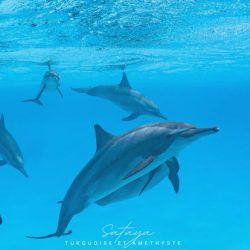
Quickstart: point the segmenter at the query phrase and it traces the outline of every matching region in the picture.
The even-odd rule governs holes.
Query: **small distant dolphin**
[[[2,113],[0,123],[0,155],[2,158],[2,160],[0,160],[0,166],[5,166],[3,165],[9,164],[16,168],[18,170],[26,177],[28,177],[28,175],[24,168],[24,162],[22,153],[17,143],[13,137],[8,131],[5,126],[4,117]]]
[[[3,221],[1,215],[0,216],[0,224],[1,226]]]
[[[82,93],[85,93],[92,96],[95,96],[106,99],[121,107],[123,109],[132,113],[127,117],[122,119],[124,121],[130,121],[135,119],[141,115],[149,115],[159,117],[167,121],[167,118],[163,115],[162,115],[158,107],[153,102],[138,91],[132,89],[129,83],[125,72],[123,72],[122,80],[119,85],[107,85],[85,88],[72,88],[72,90]]]
[[[71,234],[72,231],[65,232],[69,223],[74,216],[85,209],[93,203],[95,203],[131,182],[149,173],[168,160],[175,156],[186,146],[195,140],[203,136],[213,134],[220,130],[216,127],[201,129],[197,128],[192,125],[187,123],[166,122],[164,123],[157,123],[145,125],[130,131],[121,136],[114,136],[102,129],[99,125],[95,125],[97,148],[96,153],[74,180],[63,199],[56,232],[50,235],[38,237],[26,236],[34,239],[42,239]]]
[[[103,206],[113,203],[125,200],[130,198],[139,196],[143,193],[151,189],[158,184],[164,179],[168,177],[171,182],[175,192],[178,193],[179,189],[179,178],[178,174],[179,168],[179,164],[176,158],[174,157],[162,164],[158,167],[147,174],[131,182],[124,186],[107,196],[96,202],[98,205]]]
[[[34,102],[40,105],[44,105],[43,104],[40,100],[40,99],[42,95],[45,90],[52,91],[58,91],[58,92],[63,99],[63,95],[60,89],[60,77],[58,73],[54,70],[51,69],[51,61],[50,61],[46,64],[48,64],[48,71],[44,74],[41,85],[40,89],[37,95],[34,99],[29,99],[21,101],[24,102]]]

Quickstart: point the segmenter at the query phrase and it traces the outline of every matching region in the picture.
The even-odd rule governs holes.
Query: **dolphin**
[[[24,162],[22,153],[17,143],[13,137],[6,128],[5,126],[4,117],[2,113],[0,123],[0,155],[2,158],[0,161],[0,166],[5,166],[3,165],[9,164],[16,168],[18,170],[26,177],[28,177],[28,175],[25,169],[24,168]]]
[[[1,226],[3,221],[1,215],[0,216],[0,224]]]
[[[56,90],[63,99],[63,95],[60,89],[60,84],[61,84],[60,80],[60,76],[59,73],[54,70],[51,69],[51,61],[50,61],[46,64],[48,64],[48,70],[44,75],[41,84],[40,88],[37,95],[34,99],[29,99],[21,101],[24,102],[32,102],[36,103],[40,105],[44,105],[43,104],[40,100],[40,99],[42,95],[45,90],[50,91],[54,91]]]
[[[201,129],[197,128],[191,124],[179,122],[165,122],[163,123],[155,123],[142,126],[132,130],[120,136],[115,136],[107,132],[100,125],[95,125],[97,150],[94,156],[80,172],[74,180],[67,192],[62,202],[56,232],[48,235],[39,237],[27,236],[34,239],[43,239],[53,237],[59,237],[63,235],[67,235],[72,233],[72,231],[65,232],[71,220],[74,216],[93,204],[131,182],[149,173],[165,162],[173,157],[176,157],[183,148],[200,137],[218,132],[220,130],[216,127]]]
[[[135,180],[124,186],[112,193],[98,201],[96,203],[101,206],[105,206],[110,204],[128,199],[139,196],[143,193],[151,189],[158,184],[167,177],[171,182],[175,192],[178,193],[179,189],[179,178],[178,174],[179,168],[179,164],[175,156],[162,164],[158,167],[147,174]]]
[[[138,91],[134,90],[130,85],[127,76],[125,72],[123,72],[122,79],[119,85],[105,85],[93,87],[83,88],[72,88],[72,90],[78,92],[87,94],[93,96],[95,96],[106,99],[121,107],[123,109],[132,113],[129,116],[122,119],[124,121],[130,121],[135,119],[141,115],[149,115],[159,117],[165,120],[168,119],[163,115],[162,115],[158,107],[148,98]]]

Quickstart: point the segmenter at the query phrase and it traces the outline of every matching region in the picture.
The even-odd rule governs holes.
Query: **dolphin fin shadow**
[[[149,156],[149,157],[145,159],[140,163],[131,171],[122,179],[125,180],[132,176],[133,176],[144,169],[154,161],[155,157],[153,156]]]

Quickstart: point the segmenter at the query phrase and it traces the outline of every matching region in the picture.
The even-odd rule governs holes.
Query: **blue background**
[[[250,121],[249,48],[250,34],[249,5],[247,1],[182,1],[172,5],[158,1],[149,8],[148,1],[118,2],[105,4],[100,1],[88,5],[85,1],[79,1],[79,6],[75,1],[47,3],[40,1],[17,3],[10,1],[0,1],[0,23],[1,27],[0,42],[0,109],[5,116],[6,127],[14,135],[24,154],[25,166],[31,178],[26,179],[11,166],[0,167],[0,212],[4,220],[0,230],[0,248],[8,250],[27,249],[43,250],[48,249],[65,250],[64,240],[101,240],[101,227],[111,223],[117,226],[126,226],[131,220],[137,230],[149,230],[156,233],[149,240],[180,240],[182,245],[176,249],[192,250],[209,249],[246,250],[250,249],[250,194],[250,164]],[[142,117],[126,124],[120,120],[128,114],[107,101],[70,91],[71,87],[105,84],[118,84],[121,78],[120,64],[125,64],[128,77],[132,87],[140,91],[158,104],[162,112],[172,121],[185,121],[200,127],[219,126],[220,132],[197,141],[180,154],[180,192],[176,196],[168,179],[140,197],[104,207],[92,206],[74,218],[68,227],[74,231],[71,236],[38,241],[27,239],[23,235],[44,235],[55,232],[60,206],[56,202],[62,198],[75,177],[93,155],[95,150],[94,124],[99,124],[112,133],[117,135],[142,124],[159,121],[152,117]],[[46,92],[42,98],[45,107],[19,101],[35,96],[46,67],[39,64],[50,59],[56,63],[52,66],[61,74],[64,99],[54,92]],[[97,17],[92,13],[100,8]],[[148,27],[140,26],[147,21]],[[132,7],[138,15],[130,12]],[[58,25],[57,20],[65,21]]]

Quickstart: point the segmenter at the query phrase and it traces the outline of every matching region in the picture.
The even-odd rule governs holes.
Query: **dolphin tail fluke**
[[[29,99],[21,101],[23,102],[33,102],[39,105],[43,106],[43,104],[40,100],[35,98],[36,99]]]
[[[71,90],[81,93],[83,93],[88,94],[91,88],[71,88]]]
[[[56,233],[51,234],[44,236],[37,236],[39,237],[33,236],[25,236],[26,238],[33,239],[44,239],[56,237],[64,236],[72,234],[72,232],[70,229],[69,231],[60,235],[59,235]]]

